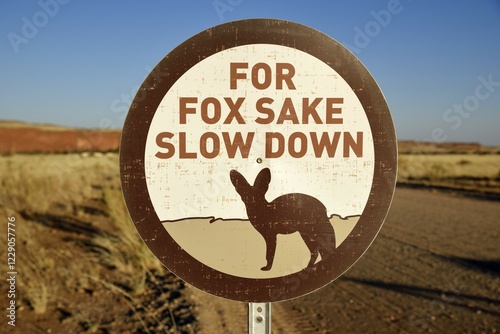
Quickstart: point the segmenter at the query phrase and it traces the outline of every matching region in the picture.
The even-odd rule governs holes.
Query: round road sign
[[[390,113],[384,97],[372,76],[356,57],[335,40],[311,28],[292,22],[270,19],[250,19],[223,24],[199,33],[174,49],[153,69],[140,88],[132,104],[123,129],[120,157],[122,187],[128,209],[138,231],[146,244],[165,266],[187,282],[209,293],[234,300],[249,302],[274,302],[298,297],[318,289],[339,277],[359,259],[375,238],[388,212],[395,186],[397,158],[396,138]]]

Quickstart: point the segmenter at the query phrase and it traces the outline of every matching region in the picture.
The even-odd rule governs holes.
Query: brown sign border
[[[287,21],[271,19],[249,19],[226,23],[206,30],[186,40],[161,60],[144,81],[132,103],[123,128],[120,152],[120,169],[123,192],[130,215],[141,237],[151,250],[168,269],[190,284],[209,293],[233,300],[247,302],[273,302],[296,298],[316,290],[335,280],[351,267],[363,254],[373,241],[383,224],[391,203],[395,187],[397,163],[397,142],[390,112],[384,97],[373,77],[357,58],[343,46],[328,36],[307,26]],[[374,179],[367,204],[356,226],[344,242],[326,259],[319,262],[315,267],[282,277],[263,279],[242,278],[226,274],[210,268],[188,254],[168,234],[155,212],[147,189],[144,164],[145,146],[150,124],[160,102],[178,78],[200,61],[218,52],[234,47],[249,44],[272,44],[290,47],[303,51],[319,59],[334,69],[349,85],[360,100],[370,124],[374,142],[375,158]]]

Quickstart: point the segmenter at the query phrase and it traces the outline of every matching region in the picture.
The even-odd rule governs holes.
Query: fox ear
[[[255,180],[254,184],[254,188],[264,193],[268,191],[268,186],[271,180],[271,173],[269,168],[264,168],[264,169],[260,171]]]
[[[239,194],[246,193],[250,187],[249,183],[246,180],[242,174],[235,170],[231,170],[230,173],[230,177],[231,181],[235,188],[238,193]]]

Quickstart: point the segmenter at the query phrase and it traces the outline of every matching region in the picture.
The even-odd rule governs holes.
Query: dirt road
[[[365,255],[343,276],[318,292],[293,300],[272,305],[272,317],[273,333],[488,333],[500,332],[500,202],[477,200],[433,191],[398,188],[391,210],[380,234]],[[246,329],[246,305],[210,296],[191,288],[192,295],[198,306],[201,333],[244,333]]]

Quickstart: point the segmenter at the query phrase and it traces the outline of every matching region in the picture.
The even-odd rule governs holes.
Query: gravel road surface
[[[272,304],[272,333],[470,333],[498,333],[500,329],[500,202],[475,199],[424,189],[397,188],[391,211],[378,237],[362,258],[343,276],[317,292],[294,300]],[[191,288],[189,292],[198,306],[201,333],[245,333],[247,324],[246,304],[224,300]]]

